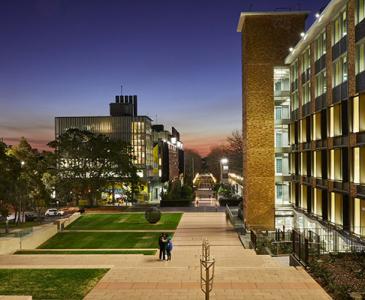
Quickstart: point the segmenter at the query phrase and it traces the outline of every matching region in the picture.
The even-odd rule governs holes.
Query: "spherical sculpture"
[[[145,213],[145,218],[150,224],[154,224],[158,222],[160,220],[161,216],[161,212],[158,208],[154,207],[147,209]]]

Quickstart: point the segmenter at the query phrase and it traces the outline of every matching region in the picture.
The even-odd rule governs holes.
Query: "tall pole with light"
[[[220,180],[222,184],[224,184],[228,183],[228,179],[229,167],[229,162],[227,158],[222,158],[220,161]]]

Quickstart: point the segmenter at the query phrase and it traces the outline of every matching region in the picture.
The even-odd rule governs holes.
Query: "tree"
[[[219,181],[220,177],[220,162],[222,158],[227,156],[226,155],[225,148],[222,146],[217,146],[213,148],[212,148],[209,153],[205,158],[206,166],[208,172],[212,173],[215,178]]]
[[[243,165],[243,142],[242,131],[236,130],[234,131],[233,131],[231,135],[227,137],[227,144],[224,148],[224,151],[229,161],[229,165],[230,171],[231,171],[237,174],[242,175]]]
[[[33,210],[38,211],[39,215],[47,207],[50,200],[51,190],[46,186],[45,177],[47,173],[48,165],[45,158],[46,152],[40,153],[37,149],[33,149],[25,138],[21,138],[19,144],[8,150],[9,155],[17,160],[20,165],[20,173],[16,180],[16,189],[13,195],[14,202],[12,203],[15,210],[16,218],[16,222],[24,222],[25,218],[24,214],[26,210]]]
[[[5,232],[8,233],[7,219],[8,215],[9,215],[14,193],[16,189],[16,181],[20,174],[20,162],[14,158],[8,155],[8,148],[6,144],[0,141],[0,168],[1,172],[0,181],[0,211],[1,217],[5,222]]]
[[[218,181],[220,178],[220,160],[224,157],[228,159],[229,171],[240,175],[242,174],[243,166],[243,151],[242,134],[239,130],[234,130],[231,135],[227,137],[227,144],[221,146],[217,146],[211,149],[211,150],[205,159],[207,171],[213,174],[213,175]]]
[[[87,199],[90,205],[96,205],[98,196],[107,185],[117,182],[121,182],[129,187],[130,200],[134,201],[134,195],[139,189],[139,179],[136,168],[133,164],[133,159],[132,150],[130,146],[119,140],[112,140],[108,137],[102,134],[97,135],[89,131],[77,129],[70,129],[55,140],[47,144],[54,149],[54,156],[56,163],[57,185],[57,193],[64,199],[68,200],[75,198],[77,205],[80,199]]]
[[[194,178],[196,173],[198,173],[202,171],[202,159],[200,155],[196,151],[188,149],[187,148],[184,152],[184,156],[185,172],[184,170],[185,183],[192,186],[192,182]]]

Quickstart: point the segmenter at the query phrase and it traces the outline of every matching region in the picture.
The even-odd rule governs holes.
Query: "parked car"
[[[49,209],[45,212],[45,216],[62,216],[64,215],[64,211],[53,208],[50,209]]]
[[[38,218],[38,214],[36,212],[30,211],[29,212],[25,212],[25,221],[34,221]]]
[[[78,212],[82,214],[85,213],[85,208],[81,207],[80,207],[78,211]]]

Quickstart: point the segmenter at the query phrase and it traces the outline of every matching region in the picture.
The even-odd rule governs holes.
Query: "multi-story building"
[[[177,180],[182,180],[184,172],[184,155],[183,144],[180,140],[180,134],[173,126],[171,133],[169,131],[165,130],[163,125],[152,125],[153,141],[154,148],[153,149],[154,162],[153,173],[155,175],[154,180],[151,181],[151,188],[152,192],[151,199],[155,201],[161,201],[161,193],[168,187],[168,183]]]
[[[243,115],[243,184],[244,216],[246,224],[252,227],[271,229],[276,225],[287,225],[285,221],[292,222],[291,211],[287,211],[286,207],[289,203],[289,184],[290,180],[289,167],[289,144],[288,131],[290,104],[289,68],[285,64],[284,60],[287,55],[287,49],[299,39],[299,33],[304,29],[307,12],[250,12],[241,14],[237,31],[242,33]]]
[[[290,52],[285,61],[290,66],[291,72],[290,80],[291,106],[290,141],[291,148],[290,161],[290,171],[292,175],[291,189],[291,200],[296,209],[311,217],[307,223],[314,219],[337,227],[361,236],[365,236],[365,7],[364,0],[332,0],[321,13],[316,14],[316,20],[296,45],[291,46]]]
[[[77,128],[90,131],[97,134],[103,134],[113,139],[121,140],[132,146],[133,154],[135,158],[134,163],[138,169],[138,175],[141,177],[144,187],[138,198],[140,200],[147,200],[151,201],[160,200],[160,195],[162,187],[160,183],[165,181],[164,178],[165,172],[176,172],[169,163],[169,158],[173,154],[163,156],[159,154],[158,147],[156,152],[156,143],[159,139],[157,132],[153,129],[152,120],[147,116],[139,116],[137,112],[137,96],[116,96],[114,103],[110,103],[110,116],[83,116],[55,117],[55,132],[56,138],[71,128]],[[178,139],[174,136],[166,131],[166,137],[161,136],[161,140],[170,143],[176,147],[176,157],[183,149],[182,144],[178,134]],[[158,164],[166,164],[167,160],[167,170],[160,168]],[[155,190],[156,184],[160,186],[160,190]],[[180,174],[178,169],[177,176]],[[176,164],[179,164],[178,159]]]
[[[294,226],[304,228],[322,228],[335,227],[361,237],[365,237],[365,0],[331,0],[322,12],[316,14],[316,20],[307,31],[303,32],[305,13],[245,13],[241,14],[239,27],[243,40],[243,96],[244,168],[244,195],[246,207],[246,222],[250,225],[256,225],[257,218],[262,217],[265,221],[260,223],[268,228],[272,222],[272,203],[276,203],[278,221],[278,204],[287,205],[289,201],[293,208]],[[283,51],[287,51],[286,58],[282,57]],[[273,93],[269,92],[273,85]],[[289,139],[287,140],[289,125]]]

